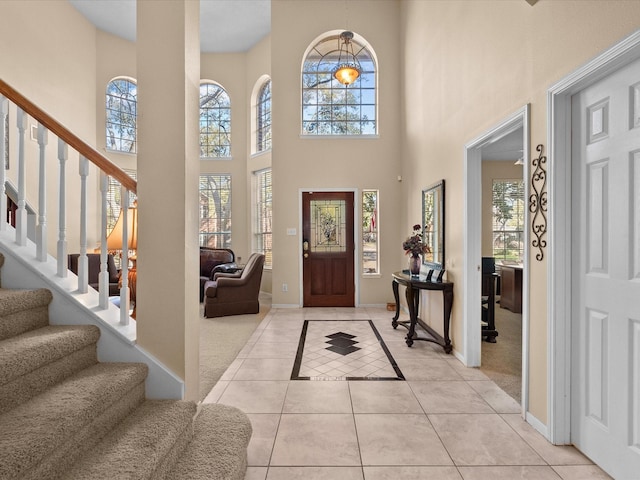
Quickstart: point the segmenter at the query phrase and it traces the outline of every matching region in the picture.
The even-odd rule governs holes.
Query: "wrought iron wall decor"
[[[532,165],[534,169],[531,179],[531,183],[533,191],[529,198],[529,210],[533,215],[531,223],[533,233],[535,238],[532,241],[532,247],[540,249],[536,256],[537,261],[542,261],[544,257],[544,249],[548,242],[543,238],[546,234],[547,230],[547,192],[546,188],[547,178],[547,173],[545,167],[547,158],[543,154],[544,147],[541,143],[535,148],[539,153],[539,157],[532,160]]]

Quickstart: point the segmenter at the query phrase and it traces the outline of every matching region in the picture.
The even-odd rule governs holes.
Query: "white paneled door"
[[[571,438],[575,445],[616,479],[640,479],[640,61],[636,61],[577,94],[572,98],[572,216],[572,403]]]

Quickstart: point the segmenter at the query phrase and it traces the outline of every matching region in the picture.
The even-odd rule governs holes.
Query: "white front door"
[[[573,96],[572,105],[572,348],[571,395],[572,399],[571,440],[575,445],[616,479],[640,479],[640,60],[629,65]]]

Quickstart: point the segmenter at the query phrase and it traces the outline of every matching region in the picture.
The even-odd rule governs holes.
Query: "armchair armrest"
[[[212,280],[216,281],[221,278],[240,278],[242,274],[242,270],[240,269],[232,273],[230,272],[216,272],[212,273]]]

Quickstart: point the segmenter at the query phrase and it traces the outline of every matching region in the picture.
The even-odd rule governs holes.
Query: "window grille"
[[[260,90],[258,97],[256,117],[257,119],[256,141],[257,151],[259,152],[266,151],[271,149],[271,80],[267,80],[263,85]]]
[[[231,248],[232,233],[231,210],[231,202],[232,194],[230,174],[204,174],[199,176],[199,210],[200,214],[199,229],[199,245],[214,248]]]
[[[525,207],[524,184],[523,180],[494,180],[492,189],[493,223],[493,256],[497,259],[521,261],[524,253],[524,211]]]
[[[339,55],[339,35],[335,34],[324,38],[311,49],[304,60],[302,71],[302,135],[373,135],[377,133],[376,78],[376,67],[373,57],[367,48],[356,40],[352,40],[354,51],[362,69],[360,77],[352,84],[348,86],[342,84],[333,77],[332,71],[338,63]]]
[[[231,115],[230,100],[228,95],[224,88],[214,83],[202,83],[200,86],[200,123],[199,127],[200,135],[200,155],[202,158],[213,157],[231,157]]]
[[[106,94],[106,148],[110,150],[131,153],[136,153],[137,147],[137,86],[134,81],[123,78],[118,78],[108,83]]]
[[[271,268],[272,266],[272,179],[271,168],[255,172],[255,215],[254,238],[255,242],[254,247],[254,251],[265,254],[265,266]]]

